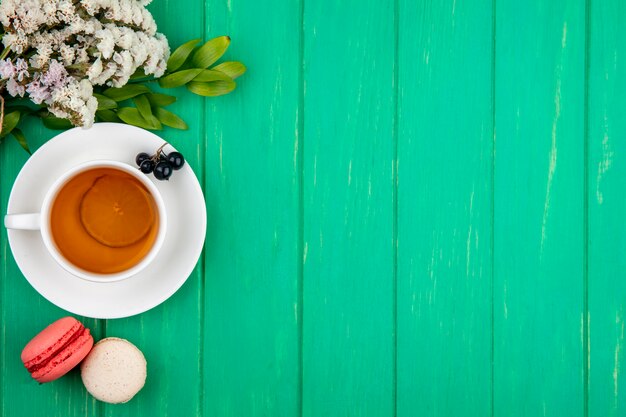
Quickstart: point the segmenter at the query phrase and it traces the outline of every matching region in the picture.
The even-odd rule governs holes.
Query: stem
[[[131,79],[126,83],[129,84],[133,84],[148,83],[157,81],[157,79],[153,78],[141,78],[139,79]]]
[[[2,60],[6,58],[10,52],[10,48],[8,45],[2,52],[2,54],[0,56],[0,60]]]
[[[0,133],[2,133],[4,120],[4,106],[5,102],[3,97],[0,94]]]
[[[152,158],[152,160],[156,163],[157,163],[164,147],[168,145],[168,142],[164,142],[156,151]]]
[[[168,145],[168,142],[164,142],[164,144],[159,147],[156,151],[155,153],[158,155],[159,154],[160,154],[163,148]]]

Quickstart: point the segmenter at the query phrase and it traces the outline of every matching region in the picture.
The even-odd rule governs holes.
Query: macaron
[[[137,347],[127,340],[113,337],[100,340],[81,364],[81,374],[82,380],[88,392],[98,400],[113,404],[129,402],[144,386],[147,375],[147,363],[143,354]]]
[[[88,328],[73,317],[64,317],[51,324],[34,337],[24,348],[21,354],[21,360],[34,379],[41,383],[49,382],[59,378],[67,373],[85,358],[93,346],[93,339]]]

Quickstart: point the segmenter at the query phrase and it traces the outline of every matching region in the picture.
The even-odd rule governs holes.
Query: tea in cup
[[[40,213],[12,214],[5,215],[5,226],[10,229],[40,230],[45,246],[52,256],[64,269],[77,276],[91,281],[102,282],[118,281],[137,274],[153,261],[164,240],[167,222],[163,201],[155,185],[143,174],[129,165],[115,161],[91,161],[73,168],[60,177],[52,186],[44,199]]]

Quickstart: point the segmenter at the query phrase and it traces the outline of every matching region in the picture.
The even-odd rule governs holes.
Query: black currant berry
[[[140,167],[143,161],[147,160],[151,159],[151,157],[148,153],[142,152],[143,153],[139,153],[136,157],[136,164]]]
[[[172,152],[167,155],[167,160],[171,166],[174,170],[178,170],[182,168],[185,162],[184,158],[182,154],[178,152]]]
[[[149,159],[145,159],[140,163],[140,167],[139,167],[141,171],[142,172],[146,174],[152,173],[155,167],[155,164],[153,160]]]
[[[156,179],[161,180],[167,180],[171,177],[172,173],[173,172],[172,167],[168,162],[164,161],[159,161],[154,168],[154,175]]]

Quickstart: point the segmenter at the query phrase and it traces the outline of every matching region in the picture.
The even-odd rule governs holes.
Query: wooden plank
[[[120,405],[101,404],[103,416],[131,416],[200,415],[202,407],[201,397],[202,325],[203,275],[202,260],[182,288],[171,298],[161,305],[143,314],[126,319],[108,320],[106,326],[106,335],[125,338],[137,345],[143,351],[148,363],[148,378],[142,391],[130,402]],[[202,184],[204,173],[204,156],[205,146],[202,139],[204,130],[203,104],[204,100],[182,89],[166,92],[179,98],[170,108],[185,120],[190,127],[186,132],[169,129],[157,133],[182,152]],[[167,0],[152,3],[149,9],[153,14],[159,30],[167,36],[172,50],[184,42],[203,36],[204,2],[200,0],[186,0],[184,8],[179,2]]]
[[[492,179],[493,128],[492,87],[493,41],[493,10],[489,2],[441,0],[430,3],[400,0],[398,143],[398,245],[397,416],[489,416],[491,412],[491,379]]]
[[[229,34],[233,40],[225,59],[241,59],[250,70],[237,81],[239,87],[230,95],[208,100],[206,113],[207,177],[206,195],[209,221],[206,253],[204,380],[204,406],[206,416],[298,416],[298,313],[297,296],[299,260],[298,243],[299,223],[298,210],[300,162],[298,158],[299,134],[298,127],[299,1],[269,1],[233,0],[226,2],[214,0],[207,2],[207,37]]]
[[[394,407],[393,343],[394,337],[393,165],[394,153],[394,8],[392,2],[347,0],[342,2],[324,1],[304,3],[304,172],[303,363],[303,416],[375,416],[392,415]]]
[[[503,1],[496,4],[496,110],[495,206],[494,229],[494,415],[521,416],[582,416],[584,410],[583,356],[584,266],[584,166],[585,2],[564,0],[550,2],[536,1],[525,2]]]
[[[0,355],[0,415],[5,417],[50,414],[50,409],[65,416],[84,416],[95,415],[97,408],[96,402],[83,388],[79,373],[76,369],[63,378],[55,382],[41,385],[32,379],[20,360],[21,350],[28,341],[51,322],[69,314],[46,300],[33,289],[20,272],[10,252],[5,227],[0,227],[0,255],[2,260],[0,268]],[[2,175],[0,179],[0,214],[3,218],[6,213],[9,195],[15,178],[28,156],[12,138],[6,138],[0,145],[0,164]],[[24,129],[32,150],[37,149],[43,142],[58,133],[43,129],[38,121],[28,120]],[[98,336],[101,331],[98,321],[77,317]]]
[[[619,1],[592,1],[589,18],[590,24],[588,104],[588,207],[589,211],[588,282],[590,364],[589,375],[589,417],[622,416],[626,414],[626,386],[623,368],[625,356],[626,283],[623,278],[626,265],[624,250],[626,243],[626,224],[623,219],[626,208],[624,193],[626,189],[626,123],[624,116],[626,105],[626,68],[623,58],[626,53],[626,3]]]

